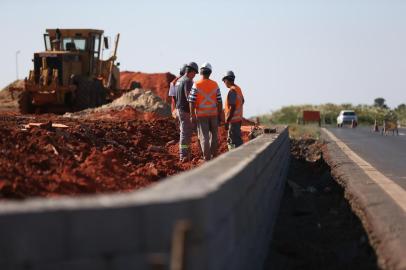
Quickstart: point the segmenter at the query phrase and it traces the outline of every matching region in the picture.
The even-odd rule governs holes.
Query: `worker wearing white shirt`
[[[176,111],[175,107],[176,101],[176,86],[177,82],[185,73],[186,68],[187,64],[184,64],[180,69],[179,76],[174,79],[170,84],[168,96],[169,97],[171,98],[171,107],[172,115],[175,119],[176,117]]]

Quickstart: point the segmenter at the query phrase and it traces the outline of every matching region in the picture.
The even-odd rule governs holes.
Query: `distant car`
[[[358,122],[358,120],[357,116],[355,112],[351,110],[342,110],[337,118],[337,127],[341,127],[346,124],[347,124],[351,125],[354,121],[354,126],[357,126]]]

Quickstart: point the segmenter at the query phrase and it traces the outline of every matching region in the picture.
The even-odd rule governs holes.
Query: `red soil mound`
[[[168,73],[150,73],[152,74],[137,72],[133,72],[125,71],[120,73],[120,89],[132,89],[135,85],[139,84],[137,88],[147,89],[151,90],[158,96],[163,100],[166,101],[168,96],[169,85],[171,81],[175,78],[175,75]]]

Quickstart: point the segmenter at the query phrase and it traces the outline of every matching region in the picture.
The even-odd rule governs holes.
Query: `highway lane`
[[[365,227],[378,258],[380,269],[406,269],[406,259],[405,255],[406,245],[406,135],[396,136],[383,136],[378,133],[373,133],[368,128],[346,129],[329,128],[322,130],[323,137],[329,142],[326,147],[329,157],[327,161],[331,167],[332,173],[337,180],[344,185],[353,209],[361,220]],[[403,129],[400,134],[405,134]]]
[[[348,128],[331,128],[326,128],[333,133],[336,137],[342,141],[353,151],[387,177],[393,180],[404,189],[406,189],[406,129],[399,129],[399,136],[393,136],[391,133],[386,136],[382,136],[381,133],[373,133],[369,127],[359,127],[354,129]]]

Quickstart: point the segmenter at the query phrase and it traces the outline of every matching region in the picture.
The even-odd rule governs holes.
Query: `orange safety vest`
[[[195,104],[196,114],[197,117],[216,116],[218,115],[217,102],[217,92],[219,88],[216,82],[209,79],[201,79],[195,83],[194,87],[197,91]]]
[[[240,87],[236,85],[235,85],[230,88],[230,91],[235,91],[237,95],[236,103],[236,107],[234,113],[234,114],[231,120],[232,123],[242,121],[243,117],[243,111],[244,97],[242,93],[242,91]],[[227,120],[231,110],[231,106],[228,103],[228,98],[226,98],[225,107],[225,114]]]

